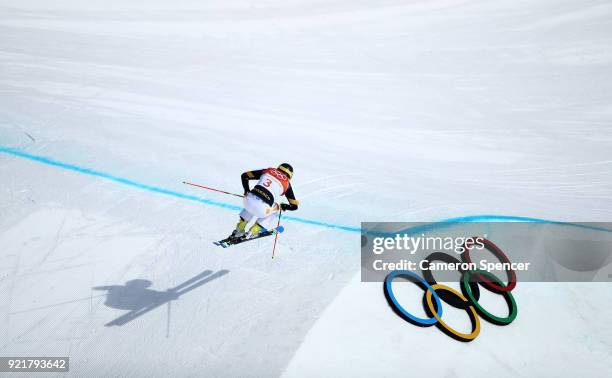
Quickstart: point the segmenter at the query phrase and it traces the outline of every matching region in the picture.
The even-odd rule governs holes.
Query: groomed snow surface
[[[361,221],[430,221],[475,214],[503,214],[572,221],[611,221],[612,209],[612,4],[604,0],[310,0],[103,0],[0,0],[0,356],[71,356],[70,375],[121,376],[309,377],[430,376],[482,377],[549,376],[605,377],[612,368],[612,289],[608,283],[520,283],[513,292],[520,308],[517,320],[506,328],[483,323],[481,335],[472,343],[458,343],[435,328],[418,328],[397,317],[386,304],[380,284],[359,282],[359,233],[288,219],[273,261],[270,237],[224,250],[210,243],[228,234],[238,217],[235,210],[137,186],[135,182],[240,207],[240,199],[185,186],[183,180],[240,192],[239,173],[288,161],[295,167],[294,187],[302,206],[294,217],[357,228]],[[412,284],[398,289],[408,310],[418,311],[422,293]],[[445,319],[457,328],[468,328],[466,314],[449,308]],[[482,300],[497,314],[505,312],[501,298],[492,295]],[[84,167],[132,181],[111,180],[86,174]],[[48,165],[39,155],[71,166]]]

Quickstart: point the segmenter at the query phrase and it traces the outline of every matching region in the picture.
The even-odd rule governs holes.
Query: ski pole
[[[272,259],[274,259],[275,254],[275,250],[279,232],[278,229],[280,225],[280,222],[282,213],[282,209],[279,209],[279,213],[278,222],[277,222],[275,238],[274,242],[272,255]]]
[[[227,194],[234,196],[243,198],[245,196],[237,194],[221,190],[209,187],[184,181],[181,183],[185,184],[201,188],[205,189],[222,193]]]

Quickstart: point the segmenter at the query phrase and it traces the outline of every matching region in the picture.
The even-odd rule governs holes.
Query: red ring
[[[517,283],[516,272],[513,269],[507,270],[508,283],[505,287],[485,278],[479,274],[475,274],[479,282],[491,290],[497,292],[508,292],[513,290]],[[503,263],[511,263],[510,261],[503,251],[492,242],[486,239],[479,237],[473,237],[472,240],[481,240],[483,243],[485,248],[491,252]],[[473,242],[469,248],[467,240],[464,246],[465,250],[461,255],[463,261],[467,263],[472,263],[469,253],[473,246]]]

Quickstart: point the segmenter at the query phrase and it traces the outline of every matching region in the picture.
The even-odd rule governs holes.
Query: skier
[[[241,175],[241,179],[244,190],[244,208],[240,214],[240,219],[235,229],[231,234],[231,238],[251,238],[262,232],[268,231],[275,216],[278,211],[293,211],[298,209],[299,202],[295,197],[290,181],[293,175],[293,169],[291,165],[287,163],[282,163],[276,168],[270,168],[246,172]],[[249,186],[249,180],[258,180],[257,184],[251,190]],[[283,203],[279,205],[279,199],[284,195],[289,203]],[[246,228],[251,220],[256,220],[247,233]]]

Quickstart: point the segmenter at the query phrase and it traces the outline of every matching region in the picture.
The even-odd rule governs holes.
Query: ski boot
[[[259,234],[263,232],[268,231],[266,229],[257,223],[255,223],[249,230],[247,234],[246,235],[246,239],[254,238],[255,237]]]
[[[242,218],[240,218],[240,220],[236,226],[235,230],[234,230],[230,236],[231,239],[238,239],[244,237],[246,234],[246,227],[248,223],[247,221]]]

